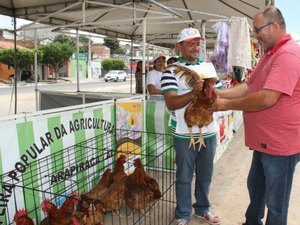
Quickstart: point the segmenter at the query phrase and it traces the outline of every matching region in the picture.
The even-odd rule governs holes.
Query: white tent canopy
[[[201,30],[201,24],[205,23],[205,33],[208,43],[215,38],[216,34],[211,30],[211,25],[217,21],[224,20],[229,20],[231,16],[240,17],[246,17],[250,26],[254,15],[258,9],[270,4],[274,4],[272,0],[171,0],[91,0],[49,0],[45,1],[35,0],[0,0],[0,14],[29,20],[41,23],[50,24],[57,30],[70,29],[78,29],[115,38],[121,38],[139,41],[143,41],[143,20],[147,20],[146,35],[147,33],[146,42],[170,47],[175,43],[175,39],[179,31],[186,27],[195,27]]]
[[[33,29],[37,32],[37,24],[47,24],[53,26],[55,31],[66,32],[66,30],[76,30],[77,38],[77,53],[79,52],[78,41],[78,30],[104,35],[110,38],[121,38],[143,43],[143,71],[145,67],[145,43],[148,43],[173,48],[178,32],[184,28],[189,27],[194,27],[199,29],[206,40],[207,44],[212,43],[216,38],[216,34],[212,31],[211,26],[218,21],[229,21],[232,16],[237,17],[245,17],[250,25],[252,25],[252,20],[258,9],[263,8],[270,4],[274,5],[274,0],[166,0],[64,0],[49,0],[45,1],[37,0],[0,0],[0,14],[6,15],[16,18],[26,19],[34,22],[31,24],[23,26],[20,30]],[[17,88],[15,88],[15,114],[17,110]],[[77,91],[79,91],[79,68],[77,74]],[[37,68],[37,56],[35,56],[35,68]],[[143,83],[145,87],[145,76],[143,76]],[[35,49],[37,45],[35,38]],[[37,89],[37,80],[36,82],[36,91]],[[79,67],[78,61],[76,66]]]

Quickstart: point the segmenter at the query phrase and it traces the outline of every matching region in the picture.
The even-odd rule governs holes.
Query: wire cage
[[[117,158],[123,153],[126,157],[126,161],[124,164],[126,174],[131,174],[134,170],[133,162],[135,158],[141,158],[146,173],[158,182],[161,193],[161,197],[154,201],[143,210],[133,211],[123,202],[118,213],[112,212],[105,212],[103,216],[105,225],[116,224],[141,224],[166,225],[171,224],[174,220],[174,210],[176,202],[175,197],[175,159],[173,147],[170,135],[128,130],[114,130],[111,132],[107,132],[59,151],[37,160],[25,166],[20,164],[14,167],[21,171],[12,171],[1,175],[0,179],[1,185],[1,191],[0,196],[4,204],[1,224],[14,224],[14,215],[17,210],[26,209],[29,215],[33,220],[35,224],[39,224],[47,215],[41,209],[41,202],[46,199],[50,199],[58,208],[62,205],[71,193],[77,192],[79,197],[81,193],[88,193],[99,180],[106,169],[109,168],[113,169]]]

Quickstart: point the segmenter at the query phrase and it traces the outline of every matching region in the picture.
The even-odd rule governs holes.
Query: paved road
[[[129,78],[126,82],[105,82],[102,80],[86,80],[88,79],[82,81],[79,86],[79,90],[82,92],[105,92],[126,93],[130,93],[135,90],[135,81],[131,82]],[[17,89],[17,113],[35,112],[37,108],[36,105],[35,83],[19,83]],[[15,114],[15,105],[13,85],[0,85],[0,116],[7,116]],[[38,90],[62,91],[75,92],[77,91],[77,85],[76,81],[72,81],[72,83],[65,82],[55,83],[48,83],[42,82],[38,84]]]
[[[119,90],[123,91],[125,85],[128,89],[127,91],[130,93],[130,86],[131,82],[129,79],[125,82],[106,82],[105,83],[103,79],[95,79],[91,80],[85,79],[79,84],[79,90],[82,91],[87,91],[96,90],[100,91],[104,88],[108,91],[110,87],[113,90]],[[71,81],[72,82],[61,81],[57,83],[51,82],[42,82],[38,83],[38,89],[41,90],[46,90],[69,91],[77,91],[77,84],[75,80]],[[29,83],[19,82],[17,88],[17,92],[20,93],[30,93],[34,92],[35,88],[35,84],[33,83]],[[13,84],[9,85],[2,85],[4,84],[0,85],[0,94],[2,95],[11,94],[14,87]],[[132,89],[134,92],[134,87],[135,83],[133,80],[132,85],[133,89]]]

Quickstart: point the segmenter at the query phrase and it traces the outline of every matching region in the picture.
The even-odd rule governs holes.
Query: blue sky
[[[280,9],[285,19],[288,33],[298,33],[300,36],[300,16],[299,18],[300,12],[300,1],[298,0],[275,0],[275,6]]]

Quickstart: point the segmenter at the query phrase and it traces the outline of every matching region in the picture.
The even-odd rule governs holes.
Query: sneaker
[[[177,221],[176,219],[176,224],[174,225],[188,225],[187,221],[183,219],[178,219]]]
[[[215,215],[210,212],[208,212],[202,215],[199,215],[195,214],[195,216],[203,220],[209,224],[214,225],[218,225],[222,222],[221,221],[219,217]]]

